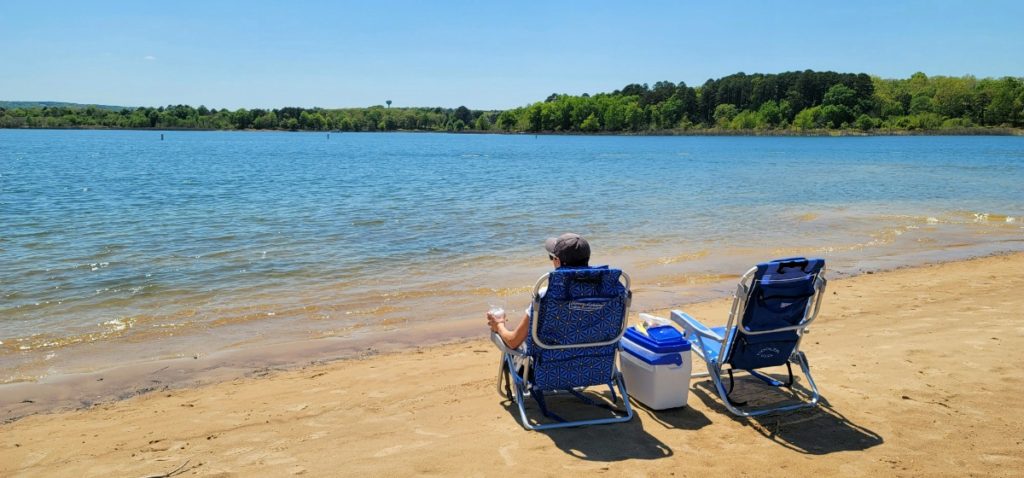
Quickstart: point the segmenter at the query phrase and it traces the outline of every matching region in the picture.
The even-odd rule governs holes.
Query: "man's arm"
[[[506,344],[509,348],[517,348],[524,342],[527,336],[529,328],[529,315],[526,313],[514,329],[507,328],[504,318],[499,319],[494,317],[488,312],[487,319],[492,331],[496,332]]]

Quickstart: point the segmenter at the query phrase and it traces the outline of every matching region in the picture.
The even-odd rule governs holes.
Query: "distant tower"
[[[391,104],[392,104],[392,100],[386,100],[387,107],[390,108]]]

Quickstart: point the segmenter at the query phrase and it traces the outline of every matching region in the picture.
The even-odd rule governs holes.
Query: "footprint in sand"
[[[303,441],[313,440],[317,440],[325,437],[329,435],[329,432],[325,431],[319,431],[321,432],[316,432],[308,435],[304,437]]]
[[[433,442],[418,442],[408,445],[398,445],[382,449],[373,455],[378,458],[393,455],[405,449],[412,449],[419,448],[430,445]]]
[[[232,478],[239,475],[237,473],[229,471],[218,471],[210,470],[206,474],[207,478]]]
[[[322,422],[317,420],[306,420],[304,424],[309,427],[316,428],[335,428],[337,425]]]
[[[153,440],[150,440],[148,446],[140,450],[143,452],[159,452],[166,451],[171,448],[172,445],[165,439],[157,439]]]
[[[516,462],[512,456],[512,450],[518,448],[518,444],[512,443],[498,448],[498,452],[504,461],[507,466],[511,467],[516,465]]]
[[[258,464],[274,466],[294,463],[299,460],[295,458],[282,453],[270,452],[272,453],[251,453],[240,457],[235,461],[241,465],[246,466],[259,463]]]
[[[28,468],[33,466],[37,464],[47,457],[47,453],[29,452],[22,462],[22,468]]]
[[[428,431],[421,429],[415,429],[414,432],[419,435],[435,437],[444,438],[448,438],[451,436],[435,432]]]
[[[243,454],[248,453],[255,449],[252,447],[243,447],[239,448],[235,448],[222,453],[227,456],[231,456]]]

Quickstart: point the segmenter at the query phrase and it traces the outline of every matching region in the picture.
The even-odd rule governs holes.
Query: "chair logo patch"
[[[597,311],[603,308],[606,304],[602,303],[586,302],[580,302],[574,301],[569,303],[568,308],[571,310],[583,311],[588,312]]]
[[[760,358],[766,359],[774,357],[780,354],[781,351],[775,347],[763,347],[757,352],[757,356]]]

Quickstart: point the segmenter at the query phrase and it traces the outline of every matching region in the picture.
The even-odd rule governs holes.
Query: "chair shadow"
[[[721,399],[712,381],[707,380],[691,385],[691,391],[709,408],[753,428],[767,438],[790,450],[809,455],[823,455],[837,452],[865,450],[883,443],[884,439],[876,432],[854,423],[832,407],[825,397],[820,398],[818,406],[780,414],[772,414],[756,417],[742,417],[734,415],[722,404]],[[763,402],[767,391],[777,395],[781,393],[773,387],[767,386],[755,378],[745,377],[737,382],[736,391],[745,393],[734,398],[756,402]],[[812,393],[797,381],[793,384],[791,397],[802,395],[805,399]],[[778,375],[777,379],[785,378]]]
[[[639,418],[635,415],[632,420],[625,422],[579,427],[550,429],[536,431],[549,437],[557,447],[569,455],[586,461],[611,462],[622,461],[631,459],[650,460],[673,457],[673,450],[667,445],[645,431]],[[545,397],[550,410],[567,419],[603,418],[609,416],[609,411],[586,404],[570,395],[564,396]],[[526,397],[527,417],[547,424],[550,420],[543,416],[533,399]],[[520,422],[519,409],[513,401],[505,400],[501,403],[516,422]],[[611,403],[609,393],[599,393],[587,391],[586,396],[601,402]],[[623,410],[620,396],[618,409]],[[634,414],[639,412],[634,406]]]

